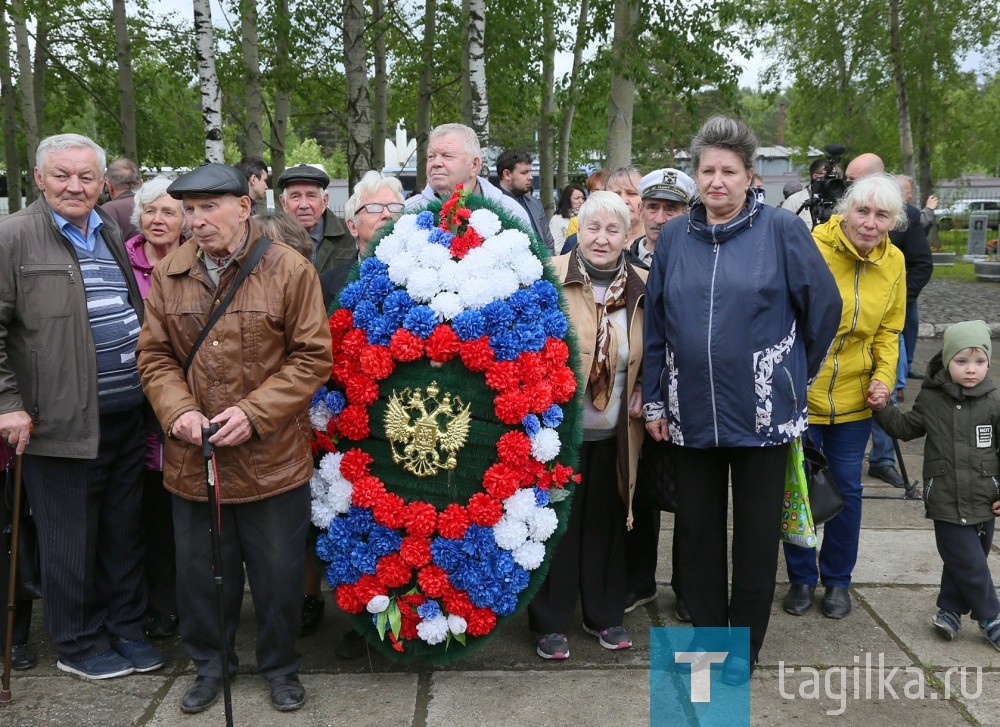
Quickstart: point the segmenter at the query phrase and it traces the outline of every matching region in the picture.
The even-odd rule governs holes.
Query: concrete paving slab
[[[163,692],[169,683],[169,678],[147,675],[100,681],[86,681],[60,672],[61,677],[39,676],[20,676],[11,681],[12,702],[0,710],[0,723],[8,727],[39,727],[43,725],[62,727],[69,725],[76,727],[112,727],[141,724],[152,700]]]
[[[940,560],[937,551],[932,530],[896,529],[863,529],[860,536],[858,559],[851,581],[856,584],[886,584],[891,583],[914,584],[936,584],[940,582]]]
[[[565,662],[558,669],[516,672],[435,673],[432,678],[426,723],[427,727],[456,727],[462,725],[475,725],[479,727],[505,727],[535,725],[643,725],[649,722],[649,669],[568,669]]]
[[[950,675],[945,672],[934,673],[943,683],[947,678],[951,698],[963,707],[982,725],[1000,725],[1000,673],[976,672],[972,670],[966,670],[966,680],[963,684],[960,672],[952,671]]]

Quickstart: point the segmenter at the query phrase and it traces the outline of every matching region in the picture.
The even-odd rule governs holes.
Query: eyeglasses
[[[385,204],[381,203],[368,203],[361,206],[367,212],[373,214],[380,214],[386,209],[392,213],[399,213],[405,208],[403,203],[394,202]]]

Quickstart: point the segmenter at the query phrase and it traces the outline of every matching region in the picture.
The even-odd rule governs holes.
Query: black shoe
[[[723,683],[732,686],[740,686],[746,684],[750,680],[754,666],[754,664],[740,657],[730,654],[726,659],[723,665],[720,678]]]
[[[167,615],[154,616],[149,618],[144,626],[144,632],[147,638],[162,639],[170,638],[176,634],[178,630],[178,619],[176,614],[165,614]]]
[[[337,657],[346,660],[353,660],[361,657],[367,652],[367,641],[362,635],[353,630],[345,633],[335,648],[334,652]]]
[[[651,588],[638,592],[631,592],[626,595],[624,613],[629,613],[633,611],[638,607],[655,601],[657,594],[657,590],[655,584]]]
[[[199,675],[183,696],[180,707],[182,712],[190,714],[199,713],[208,709],[218,700],[222,684],[222,680],[218,678]]]
[[[683,623],[690,623],[692,620],[689,612],[683,599],[678,597],[675,606],[674,613],[677,620]]]
[[[302,614],[302,622],[300,632],[300,636],[307,636],[316,631],[323,619],[325,607],[325,602],[322,596],[318,597],[310,595],[305,595],[303,603]]]
[[[785,612],[792,615],[799,616],[803,615],[812,608],[815,586],[800,584],[792,584],[783,600],[782,605]]]
[[[305,690],[296,673],[280,677],[269,681],[271,693],[271,704],[277,711],[293,711],[302,707],[306,700]]]
[[[906,484],[901,475],[893,464],[887,465],[870,465],[868,471],[869,476],[877,478],[897,488],[904,488]]]
[[[37,658],[31,646],[27,643],[21,644],[14,644],[11,651],[11,669],[19,671],[23,671],[33,669],[37,664]]]
[[[925,378],[925,375],[917,371],[910,369],[907,374],[907,378],[917,380],[921,380]]]
[[[846,617],[852,611],[852,604],[850,595],[848,589],[843,587],[835,587],[831,586],[826,588],[822,601],[821,608],[823,615],[829,618],[838,619]]]

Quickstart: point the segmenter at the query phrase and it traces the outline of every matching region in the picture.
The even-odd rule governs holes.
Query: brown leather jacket
[[[198,255],[199,249],[194,240],[188,241],[154,268],[152,286],[146,301],[147,314],[137,347],[138,363],[144,389],[166,433],[182,413],[197,409],[210,419],[231,405],[237,405],[245,412],[254,431],[248,441],[236,447],[221,447],[216,450],[220,502],[232,504],[263,499],[302,486],[313,473],[308,408],[312,396],[328,379],[332,368],[331,339],[318,277],[309,260],[282,243],[275,242],[240,287],[227,310],[200,347],[185,379],[181,369],[215,302],[237,276],[236,264],[225,269],[217,291]],[[200,448],[168,437],[165,447],[164,484],[170,492],[190,500],[206,500],[205,465]],[[250,242],[237,261],[244,259],[261,236],[255,221],[250,221]]]

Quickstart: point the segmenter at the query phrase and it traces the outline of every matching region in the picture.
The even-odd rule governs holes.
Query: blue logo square
[[[748,627],[723,628],[660,627],[650,629],[651,647],[650,670],[650,727],[750,727],[750,682],[733,687],[720,679],[726,660],[739,658],[749,662],[750,648]]]

